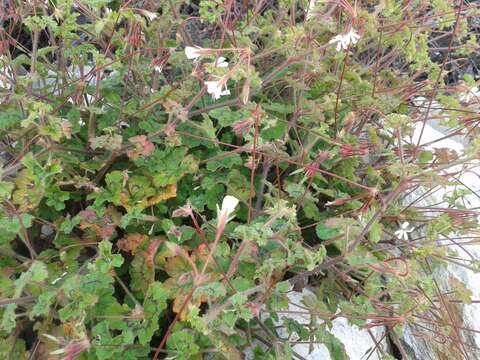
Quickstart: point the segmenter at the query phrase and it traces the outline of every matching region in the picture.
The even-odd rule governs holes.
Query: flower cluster
[[[355,45],[358,41],[360,39],[360,35],[353,29],[350,29],[346,34],[342,34],[334,36],[329,42],[329,44],[335,44],[336,42],[336,51],[346,50],[348,49],[350,45]]]
[[[400,227],[396,232],[395,230],[395,236],[400,239],[407,240],[408,240],[408,233],[410,233],[415,230],[413,229],[415,228],[409,228],[409,222],[403,222]]]
[[[206,81],[205,80],[205,84],[207,88],[207,92],[212,95],[213,99],[218,100],[221,96],[230,95],[230,90],[228,90],[226,83],[226,78],[221,76],[218,80]]]
[[[215,75],[211,75],[218,80],[211,80],[205,81],[205,85],[207,89],[207,93],[211,95],[214,100],[218,100],[220,97],[231,94],[227,87],[227,83],[228,77],[226,76],[220,77]],[[203,56],[212,54],[216,51],[212,49],[206,49],[195,46],[187,46],[185,49],[185,54],[187,58],[196,62]],[[220,68],[228,68],[228,63],[226,57],[220,57],[215,61],[214,66]]]

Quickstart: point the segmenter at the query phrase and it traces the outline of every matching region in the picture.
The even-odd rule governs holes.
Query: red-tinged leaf
[[[94,231],[94,232],[100,239],[105,240],[111,237],[115,233],[115,229],[118,225],[120,220],[120,216],[116,210],[112,207],[108,207],[103,217],[99,218],[95,212],[91,210],[85,210],[81,211],[78,215],[81,220],[79,227],[83,230],[90,229]]]
[[[132,159],[136,159],[141,156],[147,157],[152,154],[155,149],[155,145],[150,141],[148,140],[147,136],[143,135],[140,135],[132,137],[128,141],[134,145],[134,149],[127,152],[128,157]]]

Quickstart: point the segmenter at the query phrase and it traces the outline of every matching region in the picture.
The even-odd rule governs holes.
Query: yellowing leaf
[[[170,184],[166,186],[157,190],[157,194],[153,196],[147,197],[135,203],[131,201],[131,195],[123,191],[120,195],[120,201],[121,205],[125,207],[128,210],[135,208],[141,208],[143,209],[156,204],[162,201],[175,197],[177,188],[176,184]]]
[[[176,197],[176,192],[177,188],[176,184],[170,184],[163,188],[158,194],[153,197],[149,199],[148,198],[147,206],[150,206],[158,203],[164,200],[165,200]]]
[[[13,194],[13,202],[17,205],[19,205],[21,211],[25,211],[32,210],[38,205],[43,197],[44,193],[44,188],[35,183],[35,177],[30,169],[23,169],[19,174],[16,180],[16,189]]]

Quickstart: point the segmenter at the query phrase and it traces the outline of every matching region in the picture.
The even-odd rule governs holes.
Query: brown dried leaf
[[[117,243],[118,248],[126,252],[130,252],[134,256],[136,252],[141,243],[148,240],[149,238],[147,235],[135,233],[130,233],[132,234],[127,234],[124,238],[120,239]]]

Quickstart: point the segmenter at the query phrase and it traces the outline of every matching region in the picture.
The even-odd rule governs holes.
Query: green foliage
[[[169,359],[202,359],[207,352],[217,359],[241,359],[247,346],[254,349],[255,359],[294,359],[296,341],[324,344],[333,359],[348,359],[344,344],[331,333],[332,319],[340,314],[359,326],[387,326],[396,330],[422,319],[441,319],[437,332],[455,338],[445,330],[450,309],[438,307],[433,271],[456,257],[446,246],[437,246],[437,240],[452,235],[466,235],[479,224],[468,200],[473,193],[456,178],[448,178],[450,164],[466,162],[480,153],[478,121],[472,114],[478,110],[476,78],[470,74],[453,83],[464,57],[474,56],[477,45],[469,20],[477,15],[467,3],[456,25],[456,6],[449,0],[352,2],[309,2],[281,1],[276,4],[229,3],[215,0],[158,2],[148,4],[101,0],[12,2],[0,48],[0,133],[2,137],[0,181],[0,358],[23,359],[45,356],[84,359],[149,359],[156,350]],[[474,139],[464,153],[410,140],[419,126],[435,122],[454,134],[467,133]],[[427,191],[438,186],[448,190],[443,199],[449,209],[433,216],[415,202],[407,206],[407,194],[419,187]],[[292,304],[289,295],[305,284],[315,291],[303,298],[302,311],[308,312],[308,324],[284,315]],[[472,292],[453,277],[444,292],[465,304],[472,303]],[[338,51],[335,37],[353,30],[360,40]],[[235,209],[221,208],[227,194],[240,200]],[[445,34],[457,30],[450,47]]]

